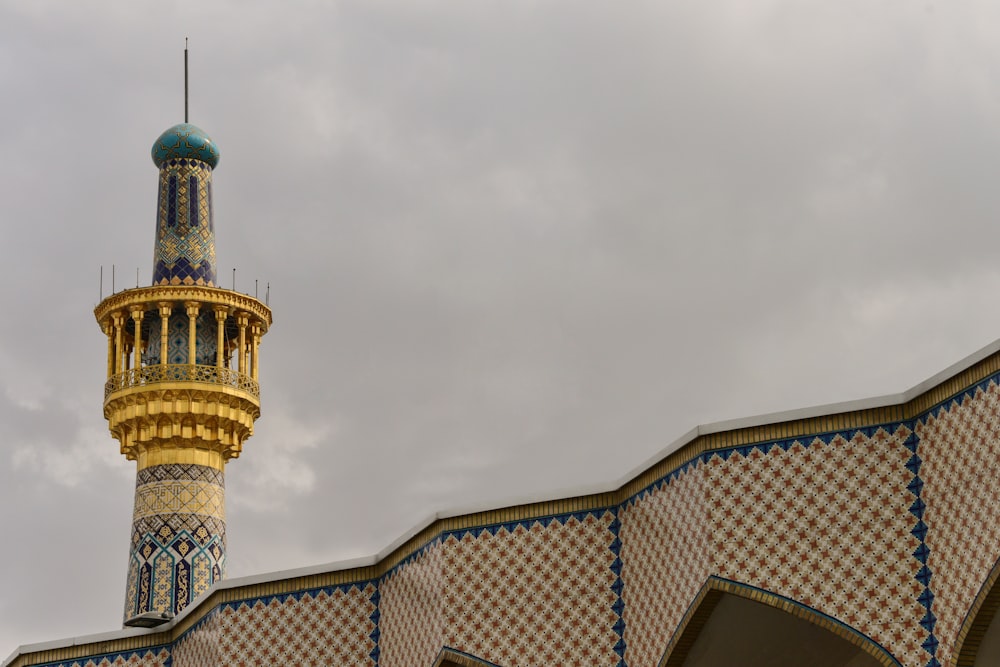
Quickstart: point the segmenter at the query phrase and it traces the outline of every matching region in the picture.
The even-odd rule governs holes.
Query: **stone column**
[[[145,309],[141,306],[133,306],[130,311],[134,324],[134,359],[133,366],[137,371],[141,369],[142,339],[142,331],[141,327]]]
[[[262,329],[259,322],[254,322],[251,328],[251,365],[250,363],[251,376],[254,381],[258,381],[258,370],[259,366],[258,362],[259,346],[262,334]]]
[[[123,337],[124,319],[123,313],[119,312],[114,312],[112,316],[115,333],[115,350],[114,371],[116,375],[124,371],[124,361],[123,357],[124,343]]]
[[[236,320],[239,328],[238,347],[238,372],[241,374],[247,374],[246,345],[246,330],[249,323],[249,317],[247,313],[240,312],[236,316]]]
[[[197,339],[196,328],[200,305],[198,302],[185,302],[186,311],[189,319],[188,359],[188,363],[191,365],[196,365]]]
[[[158,302],[158,307],[161,323],[160,346],[160,363],[164,366],[168,364],[169,336],[169,320],[172,314],[173,303],[169,302]]]
[[[110,321],[108,321],[103,324],[102,328],[108,339],[107,370],[107,376],[109,380],[115,373],[115,339],[114,328]]]
[[[225,324],[229,309],[225,306],[217,306],[212,307],[216,314],[217,328],[217,345],[216,366],[221,369],[224,361],[224,336]]]

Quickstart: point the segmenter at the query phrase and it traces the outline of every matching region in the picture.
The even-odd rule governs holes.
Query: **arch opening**
[[[959,638],[950,664],[956,667],[989,667],[1000,664],[1000,612],[1000,586],[997,582],[1000,578],[1000,559],[995,564],[972,605],[959,633]]]
[[[863,667],[898,666],[899,662],[882,647],[851,628],[796,602],[768,592],[712,577],[702,590],[660,662],[660,667],[725,667],[736,664],[748,667],[798,667],[805,664],[814,667]]]
[[[493,663],[489,662],[467,653],[450,648],[446,646],[441,651],[433,663],[433,667],[498,667]]]

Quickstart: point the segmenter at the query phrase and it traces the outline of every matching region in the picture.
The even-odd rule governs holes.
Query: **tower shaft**
[[[218,159],[218,149],[201,130],[185,123],[166,131],[153,146],[153,158],[160,171],[152,285],[112,294],[95,307],[95,316],[107,338],[107,379],[105,384],[104,415],[126,459],[135,461],[137,470],[124,614],[125,620],[150,612],[175,614],[226,574],[225,463],[239,455],[259,415],[258,352],[261,339],[271,324],[270,308],[253,297],[215,287],[215,238],[211,199],[211,176]]]

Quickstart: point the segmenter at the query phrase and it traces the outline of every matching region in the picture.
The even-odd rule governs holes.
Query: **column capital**
[[[186,312],[189,317],[197,317],[200,311],[201,303],[194,301],[185,301],[184,304]]]
[[[173,307],[174,306],[173,302],[162,301],[157,303],[159,315],[163,318],[169,317],[172,313]]]

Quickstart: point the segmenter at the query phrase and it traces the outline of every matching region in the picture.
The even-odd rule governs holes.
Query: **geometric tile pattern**
[[[120,653],[99,655],[87,659],[43,664],[38,667],[171,667],[171,653],[167,647],[158,647],[158,648]]]
[[[214,224],[211,215],[213,209],[210,202],[212,168],[206,163],[199,160],[182,158],[164,161],[160,168],[156,241],[154,255],[153,285],[203,285],[214,286],[216,282],[216,262]]]
[[[220,152],[214,141],[201,129],[189,123],[182,123],[167,129],[155,141],[151,150],[151,156],[155,165],[159,168],[169,159],[185,158],[197,160],[205,163],[213,169],[217,166],[220,158]]]
[[[993,377],[932,408],[915,420],[700,452],[619,506],[442,532],[379,579],[221,604],[179,639],[163,663],[178,667],[226,664],[333,664],[399,667],[430,665],[441,655],[503,666],[564,665],[654,667],[709,581],[724,582],[821,618],[841,637],[870,639],[906,667],[932,667],[953,661],[957,634],[1000,553],[1000,389]],[[200,466],[153,466],[138,474],[133,569],[128,580],[133,614],[140,611],[138,599],[155,601],[174,594],[185,580],[194,593],[220,577],[226,541],[222,498],[223,476],[218,470]],[[162,664],[137,652],[97,656],[86,664]]]
[[[147,467],[137,472],[135,503],[124,615],[125,619],[149,611],[168,611],[175,614],[182,610],[195,598],[224,576],[226,543],[225,534],[224,473],[212,467],[189,464],[170,464]]]
[[[405,667],[431,664],[444,646],[495,664],[525,667],[559,664],[616,667],[623,664],[620,542],[617,533],[621,524],[613,510],[599,510],[481,527],[444,534],[385,575],[380,585],[378,667]]]
[[[704,486],[706,464],[700,463],[682,470],[674,479],[662,480],[629,501],[621,512],[621,551],[626,650],[626,662],[631,667],[656,667],[674,630],[711,572],[712,563],[709,540],[709,517]]]
[[[171,314],[168,323],[167,363],[177,365],[190,363],[188,359],[189,343],[189,317],[185,311],[178,309]],[[196,359],[194,363],[202,365],[215,365],[217,360],[217,324],[214,313],[209,310],[202,310],[198,315],[196,321]],[[146,334],[146,348],[142,356],[143,365],[160,365],[161,339],[161,320],[157,311],[146,311],[143,322],[149,321]]]
[[[932,570],[927,566],[930,552],[926,542],[928,530],[924,520],[926,504],[922,494],[924,483],[920,476],[920,472],[923,462],[918,451],[920,441],[916,432],[911,432],[904,443],[911,455],[906,464],[906,468],[913,475],[906,488],[914,495],[914,500],[909,509],[910,513],[917,519],[917,523],[911,531],[912,535],[918,539],[919,545],[912,555],[921,563],[921,567],[915,576],[922,588],[917,600],[926,611],[919,621],[920,625],[928,634],[921,646],[930,656],[925,667],[941,667],[937,655],[939,642],[935,634],[936,618],[932,610],[934,595],[931,589]]]
[[[928,566],[933,573],[934,594],[932,609],[937,622],[936,633],[940,643],[937,659],[947,665],[954,657],[955,643],[968,611],[1000,555],[1000,409],[1000,390],[995,381],[990,380],[932,410],[917,425],[922,460],[923,496],[926,503],[925,522],[927,526]]]
[[[434,541],[384,577],[380,583],[378,667],[412,667],[416,665],[431,665],[443,645],[441,546],[439,541]]]
[[[620,622],[614,565],[617,519],[612,511],[598,511],[448,534],[440,547],[443,584],[443,645],[499,665],[542,666],[561,664],[594,667],[618,667],[622,659],[615,649],[620,640],[615,627]]]
[[[134,518],[138,519],[158,514],[183,512],[197,514],[206,514],[220,519],[225,519],[224,491],[219,485],[205,482],[186,480],[181,479],[151,482],[136,488]]]
[[[222,665],[219,654],[219,636],[220,616],[218,608],[214,609],[174,642],[172,650],[172,667],[216,667]]]
[[[378,594],[374,583],[313,589],[292,594],[225,603],[208,618],[184,635],[174,646],[174,667],[215,667],[219,665],[264,666],[278,665],[375,667],[376,663],[370,654],[376,646],[372,635],[376,627],[371,617],[376,608],[373,598]]]
[[[924,564],[918,557],[924,548],[918,520],[910,508],[919,497],[910,484],[915,475],[906,467],[913,454],[910,428],[900,424],[888,430],[879,428],[730,450],[713,455],[707,465],[705,482],[711,526],[713,570],[718,576],[776,593],[830,616],[883,646],[904,665],[922,667],[934,658],[925,644],[931,633],[917,622],[928,613],[923,600],[927,582],[919,577]]]

